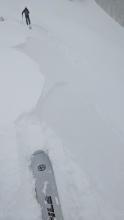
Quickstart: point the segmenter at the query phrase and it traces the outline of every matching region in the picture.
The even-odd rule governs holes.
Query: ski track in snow
[[[85,174],[81,170],[79,166],[75,163],[75,159],[70,157],[70,152],[68,152],[66,148],[62,145],[61,141],[57,138],[53,131],[45,125],[43,125],[38,122],[34,120],[33,125],[30,121],[30,116],[27,121],[24,115],[21,119],[22,123],[24,123],[24,127],[22,126],[18,139],[23,140],[24,142],[20,144],[21,149],[22,144],[26,150],[27,148],[27,153],[30,162],[30,157],[35,150],[43,149],[48,153],[52,161],[56,178],[58,188],[64,216],[64,219],[75,219],[75,218],[79,220],[84,219],[92,219],[96,220],[97,218],[104,219],[111,219],[109,212],[105,215],[104,206],[105,206],[104,201],[102,201],[97,192],[91,186]],[[49,96],[56,90],[64,86],[68,86],[68,82],[61,81],[57,83],[58,79],[54,82],[51,78],[51,82],[48,82],[44,89],[34,112],[34,116],[36,114],[38,109],[44,106],[43,100],[46,101],[50,98]],[[28,45],[33,44],[35,48],[35,39],[31,38],[27,41]],[[24,45],[19,45],[19,49],[26,53],[25,48],[26,44]],[[48,40],[55,40],[52,35],[48,35]],[[35,59],[31,54],[27,54]],[[59,42],[58,46],[61,47]],[[25,144],[25,138],[26,139],[26,146]],[[34,137],[31,139],[30,141],[30,137]],[[24,136],[19,137],[23,134]],[[66,202],[64,201],[66,197]],[[20,131],[20,124],[19,129]],[[21,163],[24,164],[24,162]]]
[[[28,173],[26,174],[22,168],[22,165],[24,168],[30,166],[30,158],[33,152],[40,149],[45,150],[49,155],[51,159],[53,166],[54,170],[61,203],[64,216],[64,219],[74,219],[76,218],[80,220],[81,218],[88,219],[94,219],[101,218],[104,212],[103,213],[104,208],[99,205],[99,196],[94,191],[90,185],[88,180],[86,176],[76,164],[73,158],[70,157],[70,153],[63,146],[60,140],[56,136],[54,132],[49,128],[48,128],[46,124],[40,124],[36,119],[32,120],[33,117],[26,116],[17,123],[17,135],[18,149],[20,149],[19,155],[21,155],[19,159],[21,165],[22,175],[21,179],[24,180],[28,178]],[[105,219],[110,219],[108,214]],[[23,151],[23,157],[22,155]],[[100,203],[101,205],[101,200]],[[83,213],[82,211],[83,208]]]
[[[12,220],[17,219],[23,220],[27,219],[27,215],[30,220],[37,220],[41,219],[41,215],[40,208],[36,201],[35,196],[35,191],[34,180],[30,168],[30,159],[33,152],[38,149],[42,149],[46,151],[49,155],[52,161],[54,169],[61,202],[64,216],[64,220],[75,219],[81,220],[82,218],[87,219],[96,219],[101,216],[102,211],[100,205],[99,207],[98,195],[94,193],[92,187],[90,186],[86,176],[77,165],[74,161],[74,159],[70,158],[70,153],[63,146],[60,140],[56,136],[52,130],[45,124],[41,124],[35,115],[28,113],[21,116],[16,122],[15,126],[13,126],[4,129],[5,134],[1,136],[0,140],[1,142],[1,146],[5,147],[5,151],[2,150],[2,154],[0,160],[0,165],[2,168],[0,171],[3,177],[0,183],[1,187],[0,196],[2,203],[0,214],[0,219]],[[66,86],[66,82],[56,82],[51,91],[55,88],[60,86]],[[51,92],[46,90],[47,91],[43,94],[44,100]],[[6,158],[8,166],[4,166]],[[3,127],[1,125],[1,131],[3,131]],[[18,46],[16,42],[16,49]],[[8,148],[11,152],[9,154]],[[6,212],[4,208],[4,207],[6,207]]]

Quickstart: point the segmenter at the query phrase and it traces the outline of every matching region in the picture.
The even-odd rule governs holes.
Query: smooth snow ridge
[[[26,38],[25,33],[22,28],[14,22],[8,22],[6,21],[1,23],[0,24],[1,33],[0,38],[0,81],[0,124],[7,124],[14,121],[21,114],[30,110],[34,107],[41,93],[42,88],[44,80],[42,76],[36,63],[29,58],[29,57],[13,48],[23,43],[24,43]]]

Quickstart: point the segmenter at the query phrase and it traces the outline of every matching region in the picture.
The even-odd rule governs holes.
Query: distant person
[[[29,13],[30,15],[30,13],[27,7],[25,7],[25,8],[22,12],[22,19],[23,17],[23,13],[25,15],[26,23],[26,24],[30,26],[31,24]]]

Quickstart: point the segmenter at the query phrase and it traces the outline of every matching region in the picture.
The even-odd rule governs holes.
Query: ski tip
[[[32,154],[33,156],[39,154],[45,154],[46,156],[46,152],[42,150],[38,150],[36,151]]]

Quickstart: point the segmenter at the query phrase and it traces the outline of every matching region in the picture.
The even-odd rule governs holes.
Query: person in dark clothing
[[[26,21],[26,24],[30,26],[31,23],[29,13],[30,13],[27,7],[25,7],[25,8],[22,12],[22,18],[24,13]]]

